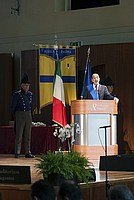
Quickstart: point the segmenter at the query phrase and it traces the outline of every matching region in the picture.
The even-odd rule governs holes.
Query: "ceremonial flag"
[[[52,104],[53,96],[52,97],[53,89],[53,78],[55,70],[55,55],[54,48],[50,46],[44,46],[46,47],[40,45],[39,52],[39,83],[40,101],[40,109],[44,108],[44,107],[49,105]]]
[[[45,46],[40,45],[39,52],[39,61],[40,65],[39,70],[39,75],[40,83],[39,81],[40,101],[40,110],[48,105],[52,104],[53,100],[53,78],[55,70],[55,65],[56,55],[55,51],[54,46],[45,45]],[[62,73],[62,78],[64,85],[65,100],[66,104],[70,106],[72,100],[76,100],[76,48],[74,47],[70,47],[68,46],[64,47],[60,45],[58,50],[58,54],[60,63],[61,75]]]
[[[89,55],[88,55],[87,59],[85,72],[83,86],[82,93],[81,94],[81,98],[83,98],[84,92],[86,87],[91,84],[91,73],[90,62]]]
[[[67,105],[71,106],[71,102],[72,100],[76,100],[76,62],[75,53],[75,49],[67,48],[69,49],[65,49],[64,51],[66,50],[67,52],[66,54],[64,53],[65,54],[61,53],[66,56],[64,58],[60,60],[61,62],[61,69],[62,77],[64,85],[65,100],[66,104]],[[72,53],[72,55],[68,55],[70,54],[71,51]]]
[[[53,105],[52,116],[52,120],[62,126],[65,126],[67,124],[66,115],[66,110],[64,94],[64,89],[62,77],[61,72],[60,66],[60,62],[61,61],[57,60],[55,62],[55,72],[53,82]]]

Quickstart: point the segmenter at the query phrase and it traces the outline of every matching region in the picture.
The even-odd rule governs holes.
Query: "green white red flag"
[[[67,123],[66,114],[66,110],[64,94],[64,89],[62,77],[61,75],[60,62],[59,60],[56,60],[55,65],[55,71],[53,83],[53,103],[52,116],[52,120],[62,126],[65,126]]]

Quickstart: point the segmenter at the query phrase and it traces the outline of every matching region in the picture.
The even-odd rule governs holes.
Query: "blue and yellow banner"
[[[55,61],[57,58],[56,54],[56,50],[54,46],[41,46],[40,44],[39,51],[39,75],[40,81],[39,85],[40,91],[40,108],[42,108],[49,104],[51,104],[53,99],[53,78],[55,70]],[[59,46],[58,51],[57,49],[58,53],[59,59],[61,63],[61,69],[62,77],[64,85],[65,100],[66,104],[71,105],[71,100],[75,100],[76,98],[76,51],[75,47],[73,47],[65,46],[67,47]]]

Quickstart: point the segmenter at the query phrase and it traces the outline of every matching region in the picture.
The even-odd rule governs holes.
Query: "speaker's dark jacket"
[[[107,87],[103,85],[99,84],[98,89],[98,93],[100,101],[101,100],[113,100],[114,98],[111,94],[110,96],[110,92],[109,94]],[[93,98],[88,88],[89,87],[86,87],[84,93],[83,98],[86,99],[93,99]]]

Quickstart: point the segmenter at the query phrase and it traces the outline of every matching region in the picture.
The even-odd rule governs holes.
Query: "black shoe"
[[[27,154],[26,153],[25,158],[35,158],[35,156],[31,154]]]
[[[20,154],[15,154],[15,158],[19,158],[20,156]]]

